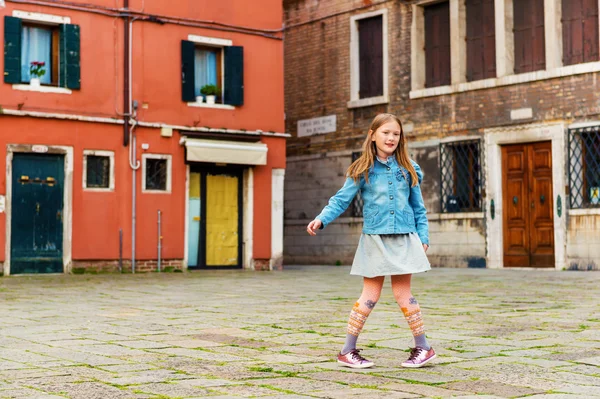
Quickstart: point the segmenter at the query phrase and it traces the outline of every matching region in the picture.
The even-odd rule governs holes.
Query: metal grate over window
[[[471,140],[448,143],[440,144],[441,187],[441,210],[445,213],[482,211],[482,168],[480,152],[480,140]]]
[[[109,188],[110,176],[110,158],[107,156],[86,155],[86,188]]]
[[[146,161],[146,190],[156,190],[167,191],[167,159],[157,159],[147,158]]]
[[[571,208],[579,208],[600,207],[600,125],[590,127],[571,129],[569,133],[569,172],[570,204]]]
[[[361,194],[361,192],[359,191],[352,202],[350,206],[350,213],[352,217],[363,217],[363,200]],[[352,155],[352,162],[353,162],[359,158],[361,154],[361,152],[353,152]]]

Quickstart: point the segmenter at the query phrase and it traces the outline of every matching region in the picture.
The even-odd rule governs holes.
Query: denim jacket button
[[[393,200],[393,196],[391,194],[389,198],[391,199],[389,200]]]
[[[387,167],[388,172],[390,170],[392,169],[389,167]]]
[[[392,181],[389,181],[388,184],[391,185],[392,185]]]
[[[394,213],[393,209],[392,211],[390,211],[391,214],[395,214]]]

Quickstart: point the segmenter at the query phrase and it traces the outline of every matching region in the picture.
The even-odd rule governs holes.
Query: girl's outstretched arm
[[[308,225],[314,229],[322,229],[342,214],[348,207],[364,183],[364,178],[361,177],[361,179],[357,184],[353,179],[348,177],[345,182],[344,186],[332,197],[330,199],[328,204],[315,219],[315,220]],[[314,225],[318,220],[319,226]]]

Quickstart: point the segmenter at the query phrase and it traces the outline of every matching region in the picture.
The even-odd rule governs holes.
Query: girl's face
[[[394,121],[390,121],[379,127],[372,135],[372,140],[375,144],[376,148],[377,156],[385,159],[390,156],[392,156],[398,146],[401,132],[399,124]]]

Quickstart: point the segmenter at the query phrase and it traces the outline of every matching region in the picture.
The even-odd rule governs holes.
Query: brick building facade
[[[388,111],[400,116],[412,156],[425,172],[422,188],[429,214],[431,247],[428,253],[434,266],[499,268],[511,266],[595,269],[600,262],[600,131],[600,77],[598,0],[526,0],[514,3],[508,0],[389,1],[288,0],[284,2],[285,42],[286,131],[294,137],[288,141],[288,166],[285,193],[285,258],[287,263],[351,263],[362,226],[360,198],[355,199],[345,214],[316,237],[308,237],[304,228],[343,183],[345,171],[360,148],[373,115]]]

